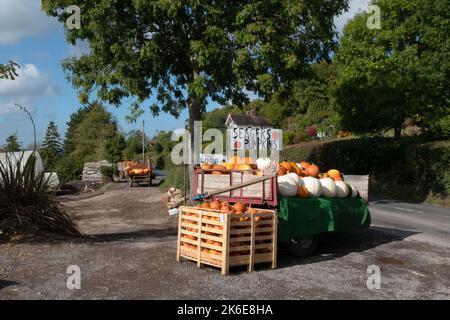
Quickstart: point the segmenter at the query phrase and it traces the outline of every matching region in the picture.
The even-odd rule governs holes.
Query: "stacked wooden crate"
[[[253,271],[255,263],[271,263],[272,268],[276,268],[277,246],[277,214],[276,210],[252,209],[252,213],[230,214],[211,209],[204,209],[197,207],[180,207],[177,249],[177,262],[182,257],[196,262],[199,267],[205,264],[220,268],[223,275],[228,274],[230,267],[246,265],[249,271]]]

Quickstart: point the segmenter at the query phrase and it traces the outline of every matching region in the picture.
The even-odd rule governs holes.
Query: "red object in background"
[[[308,134],[313,137],[316,137],[317,135],[317,129],[314,127],[310,127],[306,129],[307,134]]]

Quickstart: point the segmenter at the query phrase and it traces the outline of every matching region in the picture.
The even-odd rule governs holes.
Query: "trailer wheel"
[[[296,257],[303,258],[313,255],[316,249],[318,242],[318,237],[319,236],[315,235],[313,236],[309,236],[296,238],[289,241],[287,245],[287,249],[288,253]]]

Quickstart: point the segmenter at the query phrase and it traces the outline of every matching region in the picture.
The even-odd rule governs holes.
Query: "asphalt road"
[[[370,203],[370,210],[372,218],[372,225],[378,226],[389,227],[414,232],[414,234],[411,239],[419,241],[423,241],[435,245],[448,248],[450,247],[450,208],[436,205],[407,203],[395,200],[385,199],[375,197]]]

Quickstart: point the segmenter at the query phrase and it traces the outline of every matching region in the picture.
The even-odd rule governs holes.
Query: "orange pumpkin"
[[[334,181],[343,181],[343,179],[341,176],[339,177],[334,178]]]
[[[291,171],[291,164],[288,162],[285,161],[280,163],[280,167],[284,167],[288,173],[289,172]]]
[[[309,176],[318,177],[320,171],[318,166],[313,164],[313,165],[308,166],[306,169],[306,171]]]
[[[304,170],[310,166],[311,165],[307,162],[301,162],[300,164],[303,169]]]
[[[239,164],[241,165],[237,165],[237,170],[241,171],[245,171],[252,170],[252,169],[251,165],[247,164]]]
[[[214,210],[216,210],[220,209],[221,205],[219,201],[217,200],[213,200],[215,201],[212,201],[209,205],[210,208]]]
[[[242,160],[244,164],[255,164],[255,162],[253,158],[249,157],[244,157],[246,158],[242,158],[244,159]]]
[[[210,204],[207,202],[205,202],[201,204],[200,207],[201,208],[205,208],[203,209],[210,208]]]
[[[301,176],[301,170],[297,165],[296,163],[292,162],[290,163],[291,167],[291,172],[293,172],[300,176]]]
[[[201,163],[200,167],[201,167],[202,170],[209,170],[213,168],[213,166],[211,164],[207,163]]]
[[[297,196],[300,198],[308,198],[309,195],[308,190],[305,186],[299,186],[298,189]]]
[[[247,210],[246,209],[245,205],[241,202],[238,202],[234,204],[233,209],[234,209],[236,213],[243,213]]]
[[[341,174],[338,170],[334,169],[332,169],[328,171],[327,174],[330,178],[334,179],[339,178],[341,178]]]
[[[277,176],[282,176],[287,174],[287,171],[285,167],[281,166],[280,166],[277,173],[279,175]]]
[[[221,165],[214,165],[213,168],[215,170],[226,170],[226,167],[225,167]],[[212,174],[222,174],[225,172],[221,171],[212,171]]]
[[[229,162],[224,162],[223,165],[224,168],[225,166],[225,169],[230,170],[234,169],[234,164]]]

